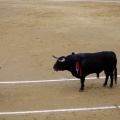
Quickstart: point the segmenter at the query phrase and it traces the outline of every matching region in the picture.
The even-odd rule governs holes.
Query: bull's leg
[[[104,83],[103,86],[104,87],[106,87],[108,80],[109,76],[110,75],[106,74],[106,78]]]
[[[85,77],[81,76],[81,87],[79,91],[80,92],[82,92],[84,89],[84,85]]]
[[[112,88],[113,84],[113,71],[110,75],[111,83],[110,84],[110,88]]]
[[[106,87],[108,81],[109,75],[109,73],[106,69],[104,72],[106,76],[105,81],[103,85],[103,87]]]
[[[99,78],[99,73],[95,73],[97,74],[97,78]]]

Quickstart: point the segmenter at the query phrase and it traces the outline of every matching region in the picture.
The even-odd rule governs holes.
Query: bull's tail
[[[115,65],[116,63],[115,67],[113,75],[114,75],[115,84],[117,85],[117,58],[115,53],[113,52],[112,52],[114,56],[115,60]]]
[[[117,86],[117,67],[115,67],[114,74],[115,83]]]

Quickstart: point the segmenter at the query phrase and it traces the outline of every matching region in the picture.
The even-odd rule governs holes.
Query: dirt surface
[[[102,51],[106,50],[113,51],[117,54],[118,64],[118,75],[120,72],[120,6],[120,1],[116,2],[100,2],[72,1],[55,1],[33,0],[0,0],[0,81],[7,81],[42,80],[51,79],[70,78],[74,78],[68,71],[62,72],[55,72],[52,68],[56,60],[51,56],[54,55],[59,56],[71,54],[73,52],[77,53],[88,52],[95,52]],[[78,81],[55,82],[49,83],[40,83],[18,84],[0,84],[0,112],[39,110],[59,109],[72,108],[77,108],[111,106],[120,106],[120,78],[118,78],[118,84],[111,89],[102,87],[104,80],[100,79],[94,80],[86,80],[85,85],[85,92],[79,93],[80,82]],[[16,115],[0,115],[0,120],[74,120],[72,119],[79,120],[99,120],[103,119],[108,120],[119,120],[120,116],[120,109],[110,109],[108,110],[84,111],[71,112],[49,113],[32,114]],[[105,74],[101,73],[101,77]]]

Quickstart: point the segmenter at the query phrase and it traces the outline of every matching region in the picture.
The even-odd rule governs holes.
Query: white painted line
[[[11,112],[0,112],[0,115],[11,115],[24,114],[30,114],[43,113],[50,113],[61,112],[65,112],[78,111],[85,111],[98,110],[112,109],[119,109],[120,107],[120,106],[103,106],[105,107],[101,107],[87,108],[76,108],[66,109],[62,109],[48,110],[43,110],[29,111],[25,111]]]
[[[61,2],[77,2],[75,1],[79,2],[77,1],[84,2],[99,2],[103,3],[101,2],[112,3],[120,3],[120,1],[118,0],[45,0],[48,1],[53,1],[58,2],[56,1]]]
[[[19,84],[32,83],[44,83],[53,82],[57,82],[70,81],[75,81],[80,79],[74,78],[71,79],[65,78],[62,79],[48,80],[39,80],[25,81],[12,81],[0,82],[0,84]],[[90,80],[97,79],[97,77],[88,77],[90,78],[86,78],[86,80]],[[101,76],[103,77],[98,77],[101,79],[105,78],[105,76]],[[120,77],[120,75],[117,75],[117,77]]]
[[[45,83],[48,82],[46,83],[51,82],[57,82],[70,81],[75,81],[80,79],[74,78],[71,79],[65,78],[61,79],[49,80],[40,80],[26,81],[12,81],[4,82],[0,82],[0,84],[16,84],[29,83]],[[90,77],[88,78],[85,79],[87,80],[97,79],[97,77]],[[101,76],[103,77],[99,77],[101,79],[105,78],[105,76]],[[119,77],[120,77],[120,75],[116,76]]]

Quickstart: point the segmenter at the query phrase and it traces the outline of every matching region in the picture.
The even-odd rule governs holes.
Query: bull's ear
[[[72,52],[72,56],[73,55],[76,53]]]

